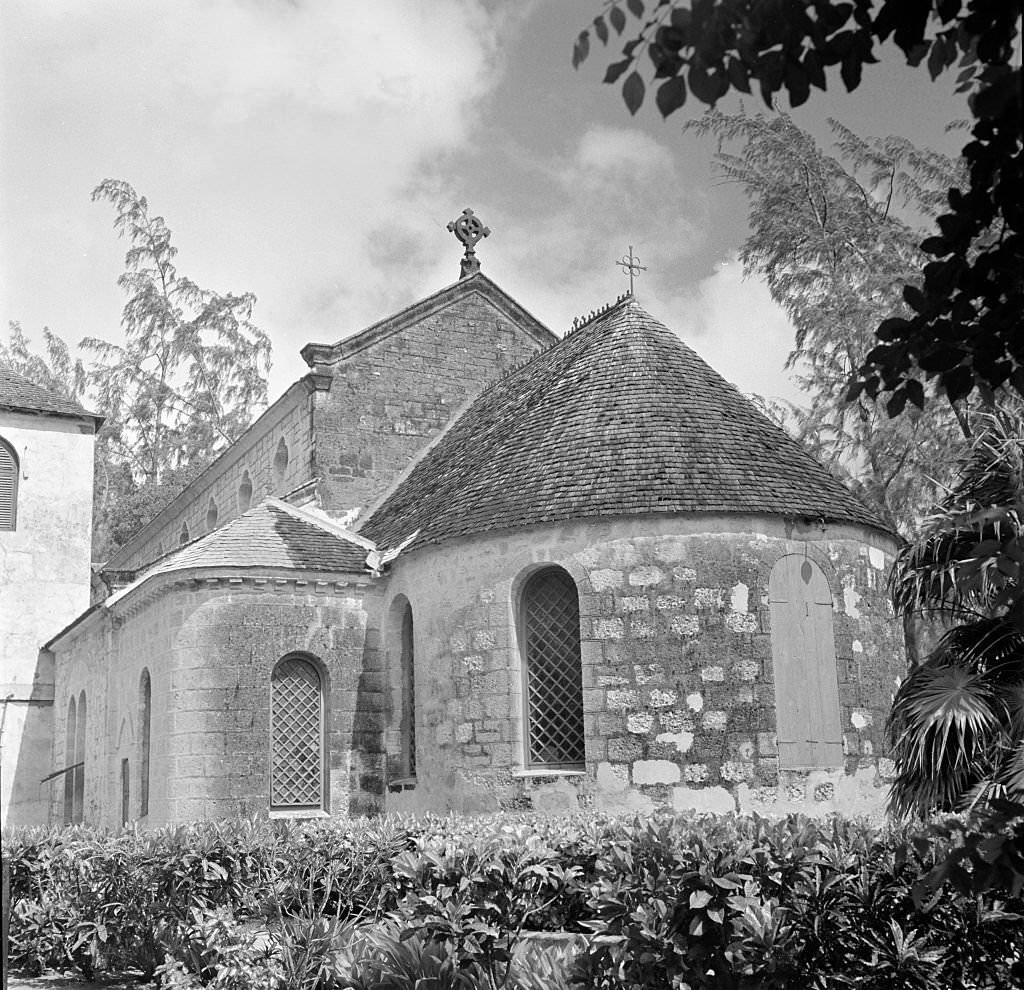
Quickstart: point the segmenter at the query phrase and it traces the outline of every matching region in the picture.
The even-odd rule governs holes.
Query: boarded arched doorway
[[[794,554],[782,557],[772,569],[769,584],[770,617],[776,700],[779,760],[781,768],[823,767],[841,767],[843,763],[837,669],[833,623],[833,600],[827,579],[821,569],[806,557]]]

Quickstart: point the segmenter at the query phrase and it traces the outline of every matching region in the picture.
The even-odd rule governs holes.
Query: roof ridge
[[[566,331],[565,336],[569,336],[593,322],[597,319],[608,314],[623,303],[636,302],[635,298],[631,292],[627,291],[618,296],[614,301],[607,303],[595,310],[591,310],[587,316],[574,317],[570,329]]]
[[[314,526],[330,534],[367,550],[376,550],[377,546],[374,542],[347,529],[335,523],[328,518],[320,518],[299,507],[289,504],[276,497],[266,497],[259,506],[273,506],[287,513],[298,520]]]

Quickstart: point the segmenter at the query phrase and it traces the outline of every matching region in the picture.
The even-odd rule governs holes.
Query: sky
[[[603,71],[622,46],[596,47],[579,72],[570,66],[574,38],[602,8],[599,0],[374,0],[175,0],[4,0],[0,17],[0,321],[17,320],[36,341],[45,325],[72,343],[88,335],[119,341],[125,244],[114,231],[111,204],[90,201],[91,190],[106,177],[128,181],[172,230],[179,272],[206,289],[257,294],[254,320],[272,339],[271,400],[308,370],[297,353],[306,342],[335,342],[457,280],[461,248],[445,226],[469,206],[493,232],[476,247],[483,271],[556,333],[629,288],[617,261],[632,247],[646,269],[635,283],[638,301],[744,391],[799,401],[800,393],[784,367],[794,330],[758,278],[745,278],[736,255],[747,233],[743,191],[715,179],[712,142],[680,131],[699,104],[662,120],[652,102],[630,118],[617,87],[602,85]],[[919,144],[954,154],[964,138],[943,128],[967,112],[950,75],[932,83],[924,69],[906,69],[897,51],[886,50],[855,93],[817,92],[793,117],[827,143],[829,115],[864,135],[900,134]],[[732,96],[720,108],[738,108]]]

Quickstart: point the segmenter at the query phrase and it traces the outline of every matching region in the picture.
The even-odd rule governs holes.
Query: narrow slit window
[[[528,723],[527,744],[527,762],[530,767],[548,767],[560,769],[581,769],[585,764],[584,729],[578,591],[569,574],[561,568],[551,567],[540,571],[530,578],[523,591],[521,609],[521,640],[524,653],[526,707]]]
[[[271,803],[272,809],[317,810],[324,808],[324,693],[320,675],[314,664],[300,657],[287,657],[278,663],[272,675],[271,692]]]
[[[152,696],[151,683],[149,671],[143,670],[140,685],[140,745],[139,762],[140,772],[139,791],[140,803],[139,818],[145,818],[149,812],[150,772],[151,723]]]

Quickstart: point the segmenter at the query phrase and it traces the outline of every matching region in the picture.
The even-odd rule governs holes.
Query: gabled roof
[[[15,411],[91,419],[95,421],[97,428],[102,424],[103,418],[88,411],[76,402],[36,384],[29,379],[4,367],[0,367],[0,408]]]
[[[393,546],[420,529],[413,547],[476,533],[579,518],[680,512],[766,514],[862,524],[887,532],[885,524],[780,427],[776,426],[672,332],[627,297],[486,389],[382,502],[360,531],[383,546]]]
[[[336,363],[349,357],[410,326],[418,323],[455,302],[473,294],[479,295],[545,347],[559,339],[553,333],[489,278],[479,272],[446,287],[392,315],[334,344],[307,343],[299,353],[311,368],[315,368]]]
[[[147,569],[139,572],[131,583],[106,600],[112,604],[144,582],[158,575],[199,568],[258,568],[366,574],[367,554],[375,548],[373,543],[330,522],[274,498],[267,499],[220,528],[169,553]]]

